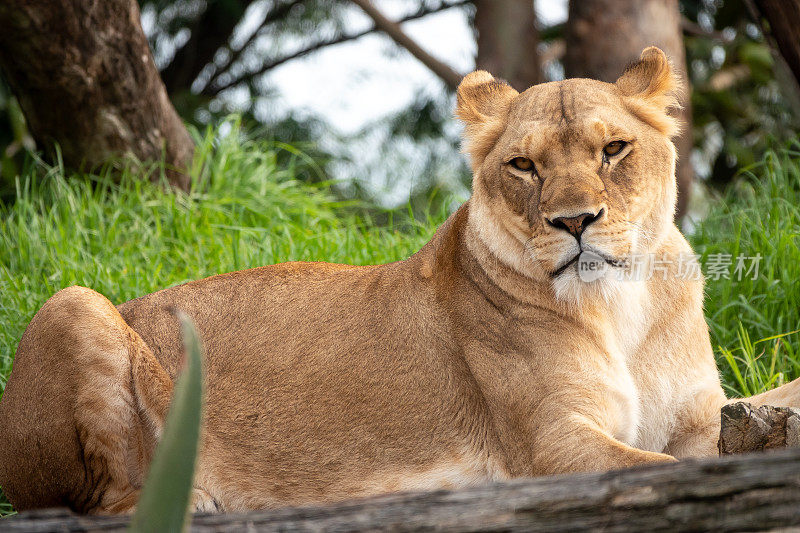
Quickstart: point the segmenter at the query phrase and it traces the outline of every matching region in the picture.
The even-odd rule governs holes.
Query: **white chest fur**
[[[615,416],[611,430],[614,437],[627,444],[636,445],[644,422],[639,384],[632,374],[632,367],[647,329],[646,318],[647,292],[644,283],[637,281],[614,281],[607,294],[606,303],[607,321],[604,333],[606,348],[610,357],[609,396]]]
[[[645,282],[622,281],[613,293],[614,297],[609,300],[608,316],[609,320],[606,338],[607,348],[618,363],[619,375],[614,381],[617,412],[615,437],[628,444],[648,451],[662,452],[667,445],[675,417],[673,400],[678,391],[680,378],[668,364],[670,353],[662,353],[665,347],[653,345],[651,332],[653,311],[647,286]]]

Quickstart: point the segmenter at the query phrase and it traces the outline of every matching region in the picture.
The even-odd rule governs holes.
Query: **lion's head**
[[[631,260],[654,251],[673,223],[676,188],[674,173],[676,154],[671,138],[678,130],[676,119],[667,112],[676,105],[678,82],[663,51],[651,46],[613,84],[587,79],[572,79],[538,85],[520,93],[482,70],[466,75],[458,90],[457,116],[465,123],[465,147],[470,155],[474,174],[471,215],[480,236],[498,258],[521,273],[543,281],[551,281],[558,297],[579,296],[587,290],[601,291],[614,283],[615,273],[630,266]],[[579,274],[578,266],[590,259],[602,263],[603,274],[589,283]]]

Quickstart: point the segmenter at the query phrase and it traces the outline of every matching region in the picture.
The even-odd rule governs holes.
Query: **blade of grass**
[[[163,435],[151,464],[130,529],[134,532],[182,531],[187,521],[200,432],[203,391],[202,357],[199,337],[190,319],[182,311],[176,311],[182,327],[186,356],[186,365],[176,384],[173,399],[167,416]]]

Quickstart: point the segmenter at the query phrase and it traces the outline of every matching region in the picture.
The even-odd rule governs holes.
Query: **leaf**
[[[200,431],[203,389],[202,357],[199,338],[191,319],[181,311],[176,312],[181,325],[186,353],[186,365],[177,382],[171,406],[166,419],[164,432],[151,464],[130,529],[135,532],[181,531],[187,522]]]
[[[772,68],[773,62],[773,58],[769,46],[763,43],[748,42],[741,47],[740,56],[743,63],[747,64],[753,68],[762,68],[767,69]]]

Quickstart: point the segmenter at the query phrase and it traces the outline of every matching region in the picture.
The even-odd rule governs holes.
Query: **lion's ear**
[[[629,65],[620,78],[616,81],[616,85],[623,95],[641,98],[659,100],[659,104],[663,103],[664,109],[673,103],[669,98],[675,98],[680,86],[680,80],[674,73],[667,56],[659,48],[651,46],[643,50],[639,60]]]
[[[479,70],[471,73],[464,77],[457,90],[457,107],[456,114],[467,126],[488,121],[499,115],[505,115],[513,98],[517,96],[518,92],[504,82],[496,79],[489,72]]]
[[[465,147],[472,157],[473,166],[478,165],[488,153],[502,131],[507,121],[507,115],[512,102],[519,93],[504,82],[496,79],[486,71],[475,71],[464,77],[457,90],[457,102],[456,115],[465,125]]]
[[[633,108],[634,113],[641,118],[666,134],[672,136],[678,132],[679,125],[676,119],[666,113],[672,109],[680,108],[679,100],[682,94],[682,84],[664,52],[658,48],[652,46],[643,50],[639,60],[628,66],[615,84],[622,95],[626,97]]]

